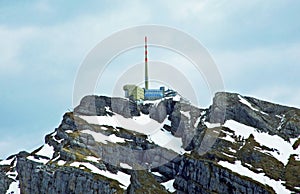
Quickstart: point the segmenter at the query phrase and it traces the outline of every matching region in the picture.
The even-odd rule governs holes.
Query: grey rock
[[[79,169],[74,168],[60,167],[53,167],[46,165],[41,164],[28,160],[24,158],[18,158],[17,163],[17,170],[19,173],[20,187],[21,193],[81,193],[103,193],[112,194],[123,189],[118,187],[110,185],[110,180],[105,178],[101,178],[101,176],[95,176],[89,172],[85,172]]]

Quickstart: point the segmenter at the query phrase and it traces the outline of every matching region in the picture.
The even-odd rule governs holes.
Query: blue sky
[[[185,1],[181,0],[125,1],[73,1],[69,3],[64,1],[52,0],[26,1],[0,1],[0,8],[0,102],[1,106],[0,113],[1,118],[0,129],[0,158],[4,158],[10,154],[23,150],[29,151],[42,144],[44,135],[54,130],[59,124],[65,111],[72,110],[72,96],[74,81],[81,63],[92,48],[105,38],[115,32],[129,27],[148,24],[155,24],[173,27],[188,33],[200,41],[207,49],[214,59],[221,73],[226,90],[256,97],[287,105],[300,107],[299,97],[300,93],[300,33],[300,1],[282,0],[283,1],[271,0],[260,1],[216,0],[203,1],[195,0]],[[109,88],[110,79],[101,81]],[[153,48],[152,57],[160,57]]]

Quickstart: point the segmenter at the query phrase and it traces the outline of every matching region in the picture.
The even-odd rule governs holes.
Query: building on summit
[[[142,88],[138,86],[130,84],[124,86],[123,89],[125,92],[125,97],[135,101],[146,100],[157,100],[166,97],[176,96],[177,94],[177,92],[173,90],[169,89],[165,91],[165,87],[163,86],[162,86],[158,89],[149,89],[148,69],[147,41],[147,37],[145,37],[145,88]]]
[[[128,85],[130,84],[123,86],[123,90],[125,91],[125,97],[135,101],[144,100],[144,89],[138,86],[134,85]]]

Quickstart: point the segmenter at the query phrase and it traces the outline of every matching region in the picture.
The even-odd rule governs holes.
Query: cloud
[[[274,46],[269,46],[237,51],[219,51],[212,53],[223,74],[228,78],[230,77],[233,80],[239,80],[244,77],[248,73],[253,73],[264,74],[265,77],[261,77],[261,82],[268,75],[276,75],[280,74],[283,76],[273,77],[282,82],[291,81],[289,75],[284,73],[289,73],[294,74],[294,70],[300,70],[300,54],[299,56],[300,43],[293,43],[295,44],[290,44]]]
[[[292,7],[289,1],[246,1],[208,0],[200,1],[196,0],[186,1],[179,0],[153,1],[149,2],[136,0],[128,2],[120,2],[114,5],[108,1],[101,1],[91,7],[90,1],[79,4],[69,4],[50,1],[37,1],[33,3],[12,3],[9,7],[1,6],[1,11],[10,10],[0,15],[0,35],[1,39],[0,50],[0,84],[2,91],[0,100],[8,105],[1,109],[0,114],[4,120],[11,120],[7,112],[30,116],[23,121],[15,124],[34,133],[42,128],[55,125],[60,118],[48,118],[36,125],[36,118],[41,119],[43,111],[50,115],[57,115],[64,112],[71,105],[72,87],[78,67],[87,54],[95,45],[113,32],[132,26],[149,23],[163,24],[176,27],[190,33],[205,44],[210,51],[216,62],[224,79],[226,89],[278,102],[297,105],[299,93],[298,87],[300,67],[299,50],[299,24],[294,22],[299,15],[294,1]],[[26,139],[20,138],[17,145],[9,143],[17,141],[12,139],[1,144],[1,152],[12,150],[14,145],[21,149],[25,147]],[[170,56],[166,61],[172,63],[183,63],[186,61]],[[5,127],[2,122],[0,131],[12,135]],[[186,74],[190,75],[193,70],[187,69]],[[197,75],[192,75],[192,79],[197,81]],[[0,142],[5,138],[1,137]],[[199,93],[203,94],[203,90]]]
[[[42,145],[42,140],[39,140],[37,136],[35,135],[28,136],[24,137],[23,135],[17,135],[13,137],[2,137],[0,140],[0,149],[1,147],[0,154],[0,161],[1,159],[5,159],[9,156],[13,154],[16,154],[21,151],[34,151],[32,150],[38,148],[38,146]],[[28,140],[31,139],[30,141]]]
[[[300,97],[300,88],[287,85],[278,85],[276,86],[267,86],[261,87],[256,90],[251,91],[252,95],[258,98],[259,98],[272,102],[284,105],[300,108],[299,95]]]
[[[300,72],[300,57],[299,53],[300,47],[300,43],[294,43],[292,44],[269,46],[256,48],[252,48],[247,50],[235,51],[226,51],[224,52],[220,51],[213,53],[214,58],[223,76],[226,90],[238,92],[247,95],[253,96],[271,101],[288,105],[300,107],[298,98],[300,94],[299,87],[299,79],[298,72]]]
[[[81,62],[89,51],[98,43],[113,32],[129,26],[145,23],[151,16],[150,12],[140,3],[135,4],[127,2],[117,6],[108,12],[88,13],[83,13],[79,9],[77,14],[67,20],[62,19],[57,22],[46,23],[40,24],[35,22],[28,24],[28,21],[16,26],[8,22],[2,22],[0,25],[0,34],[2,41],[0,45],[0,86],[2,91],[0,95],[0,101],[6,103],[1,109],[0,114],[4,122],[0,126],[0,131],[7,136],[0,136],[1,148],[1,157],[27,148],[35,143],[27,141],[33,137],[28,138],[21,135],[27,133],[40,135],[37,139],[44,140],[41,131],[54,130],[49,126],[56,126],[60,119],[58,115],[63,114],[72,104],[72,96],[73,82],[76,76],[76,72]],[[18,122],[10,123],[15,113],[21,116]],[[33,7],[36,9],[52,9],[51,5],[39,5],[43,7]],[[142,13],[144,17],[136,17]],[[18,138],[16,138],[15,133],[19,133]],[[64,13],[68,7],[65,7]],[[9,131],[6,127],[10,127]]]
[[[19,57],[21,50],[26,41],[30,36],[33,32],[33,29],[29,27],[25,28],[17,29],[11,29],[7,28],[4,26],[0,26],[0,35],[1,39],[0,50],[1,55],[0,60],[0,75],[3,76],[8,74],[17,75],[24,68],[24,64],[20,61],[18,57]]]

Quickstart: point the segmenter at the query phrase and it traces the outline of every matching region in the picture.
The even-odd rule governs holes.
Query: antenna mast
[[[148,58],[147,53],[148,55],[147,50],[147,36],[145,36],[145,89],[148,90],[149,83],[148,82]]]

